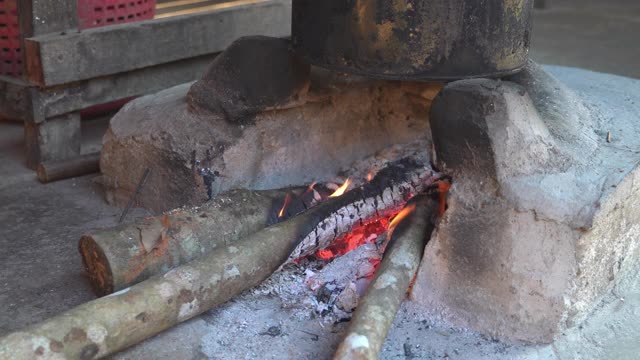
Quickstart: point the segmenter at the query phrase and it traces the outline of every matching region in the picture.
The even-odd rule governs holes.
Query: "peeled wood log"
[[[431,195],[420,195],[413,199],[407,207],[415,205],[415,210],[398,224],[392,233],[390,243],[379,268],[365,295],[362,299],[353,317],[345,338],[339,347],[334,358],[335,360],[364,359],[377,359],[391,325],[419,266],[424,250],[434,228],[434,219],[440,207],[439,197]]]
[[[123,225],[110,229],[96,230],[82,236],[79,242],[79,249],[92,286],[97,295],[103,296],[125,288],[192,260],[222,246],[226,246],[262,229],[271,223],[276,223],[274,218],[290,190],[255,191],[243,190],[232,190],[218,196],[200,207],[174,210],[162,216],[143,219],[133,224]]]
[[[294,249],[313,234],[316,244],[327,244],[348,227],[341,223],[358,222],[358,218],[348,216],[347,208],[353,211],[354,195],[366,210],[371,202],[386,200],[385,205],[394,206],[397,202],[374,193],[381,190],[389,196],[384,183],[395,189],[400,181],[406,191],[391,191],[408,197],[410,189],[424,189],[433,179],[425,174],[433,175],[429,168],[406,162],[392,166],[393,171],[383,176],[378,175],[371,183],[351,191],[341,197],[329,199],[297,216],[262,230],[227,247],[221,247],[187,264],[176,268],[161,276],[157,276],[108,296],[87,303],[54,318],[0,338],[0,360],[11,359],[30,359],[36,356],[76,359],[91,359],[103,357],[126,348],[227,301],[241,292],[261,283],[289,259]],[[416,176],[408,176],[398,172],[404,170]],[[412,179],[423,182],[406,185]],[[324,221],[329,217],[335,219],[331,224]],[[416,175],[416,171],[423,171],[423,176]],[[334,224],[333,232],[327,227]],[[367,196],[375,198],[368,201]]]
[[[51,182],[84,175],[99,172],[100,168],[99,166],[100,152],[78,156],[67,160],[51,161],[40,163],[37,168],[37,175],[40,182],[45,183]]]

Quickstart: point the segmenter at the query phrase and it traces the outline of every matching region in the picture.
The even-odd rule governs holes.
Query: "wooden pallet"
[[[164,18],[173,16],[177,16],[199,12],[206,11],[209,7],[233,1],[217,0],[158,0],[156,6],[156,18]]]
[[[19,118],[25,122],[28,165],[33,168],[44,161],[69,159],[80,154],[80,110],[117,100],[151,93],[196,79],[206,68],[215,55],[239,37],[250,35],[288,36],[290,32],[290,0],[252,0],[218,1],[185,0],[159,1],[159,19],[78,31],[77,0],[21,0],[18,8],[21,38],[26,73],[23,79],[0,78],[0,117]],[[92,51],[77,51],[88,48]]]

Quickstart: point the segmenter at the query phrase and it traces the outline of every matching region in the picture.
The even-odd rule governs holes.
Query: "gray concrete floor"
[[[9,332],[50,317],[93,298],[83,273],[76,246],[81,234],[93,228],[107,227],[115,224],[121,211],[106,204],[103,200],[100,187],[93,182],[94,175],[43,185],[38,183],[33,172],[24,168],[22,150],[22,128],[20,124],[0,122],[0,220],[3,225],[0,230],[0,336]],[[636,322],[640,317],[640,297],[637,292],[610,294],[583,328],[569,331],[552,346],[534,347],[496,342],[479,335],[449,328],[441,324],[433,324],[430,331],[422,330],[422,322],[405,320],[411,318],[410,309],[403,310],[409,315],[399,318],[392,336],[395,340],[386,347],[384,358],[404,358],[402,341],[421,330],[420,341],[413,344],[417,358],[516,359],[559,358],[564,359],[637,359],[640,352],[638,335]],[[555,0],[551,9],[536,12],[532,57],[540,62],[576,66],[640,78],[640,41],[640,0],[599,1],[595,0]],[[235,358],[251,358],[251,352],[235,351],[235,357],[227,357],[220,353],[231,346],[255,346],[241,341],[243,332],[260,331],[276,322],[291,327],[291,336],[268,340],[285,351],[301,343],[311,346],[331,347],[335,342],[335,336],[316,343],[300,338],[306,334],[295,330],[286,313],[270,314],[252,329],[238,325],[237,315],[247,311],[246,305],[231,304],[181,326],[119,356],[124,359]],[[85,152],[97,148],[105,123],[86,124]],[[220,334],[228,331],[238,336],[232,343]],[[145,214],[138,210],[130,214],[129,221]],[[203,332],[208,333],[206,341],[189,335],[196,333],[202,336]],[[629,288],[640,288],[636,279],[630,279]],[[145,354],[151,345],[160,351],[155,354]],[[272,305],[257,303],[255,309]],[[314,353],[316,357],[322,358],[322,353]]]
[[[8,332],[45,319],[94,298],[82,268],[81,260],[77,252],[77,242],[82,234],[90,229],[114,226],[122,210],[107,205],[103,199],[100,186],[91,181],[99,174],[91,175],[44,185],[38,182],[34,172],[24,167],[22,136],[22,125],[14,122],[0,122],[0,224],[0,332],[0,336]],[[86,122],[82,125],[85,136],[82,149],[84,153],[94,152],[99,148],[101,135],[105,129],[105,118]],[[129,214],[128,221],[146,212],[138,209]]]
[[[551,8],[535,12],[531,57],[539,63],[579,67],[597,71],[637,78],[640,78],[640,1],[636,0],[551,0]]]

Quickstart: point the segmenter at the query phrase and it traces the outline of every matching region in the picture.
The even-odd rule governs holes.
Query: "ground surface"
[[[15,123],[0,122],[0,232],[0,335],[5,333],[52,316],[93,298],[88,282],[84,275],[80,258],[77,251],[77,242],[82,234],[89,229],[107,227],[115,224],[122,210],[108,206],[102,199],[100,186],[90,181],[97,175],[92,175],[46,185],[38,183],[33,171],[24,168],[22,153],[22,125]],[[96,151],[99,144],[99,135],[104,129],[104,121],[85,122],[83,129],[88,139],[83,144],[83,152]],[[145,212],[135,209],[130,215],[130,219]]]
[[[32,172],[23,168],[21,125],[0,122],[0,298],[0,336],[54,315],[93,298],[83,273],[76,246],[81,234],[91,228],[106,227],[116,222],[121,210],[105,205],[100,188],[91,181],[94,175],[40,186]],[[383,359],[577,359],[637,359],[640,347],[640,276],[631,276],[623,280],[584,324],[567,332],[552,345],[530,346],[503,343],[466,330],[452,328],[439,320],[437,315],[421,318],[410,304],[405,305],[389,337],[382,355]],[[323,325],[316,319],[298,319],[291,309],[281,309],[278,299],[248,294],[114,357],[118,359],[328,359],[346,324]],[[537,12],[532,55],[534,59],[547,63],[578,66],[640,78],[640,46],[636,36],[640,30],[640,2],[636,0],[555,0],[551,9]],[[562,80],[575,84],[585,80],[580,73],[568,72]],[[280,335],[267,335],[269,328],[279,326]],[[606,93],[607,84],[597,83],[600,95]],[[85,151],[98,145],[96,141],[86,144]],[[144,213],[136,210],[127,221]],[[99,134],[101,127],[96,125],[94,133]]]
[[[640,78],[640,43],[638,36],[640,29],[640,1],[634,0],[546,0],[552,4],[549,9],[535,11],[531,57],[539,63],[572,66],[632,77]]]

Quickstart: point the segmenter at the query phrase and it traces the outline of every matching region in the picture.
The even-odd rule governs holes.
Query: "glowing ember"
[[[338,188],[334,193],[329,196],[331,198],[342,196],[347,190],[350,184],[351,184],[351,180],[348,178],[343,185]]]
[[[380,218],[365,224],[361,224],[349,233],[339,237],[328,247],[318,251],[314,254],[316,258],[327,262],[337,257],[342,256],[366,244],[376,244],[377,251],[382,254],[388,242],[397,226],[416,210],[416,204],[410,203],[404,207],[401,211],[388,217]],[[440,209],[443,213],[446,209],[446,195],[451,186],[451,181],[447,178],[442,178],[437,181],[437,191],[440,197]],[[371,278],[375,275],[375,271],[380,263],[380,259],[369,259],[374,271],[366,277]],[[346,191],[350,182],[348,179],[332,196],[339,196]],[[412,281],[412,286],[415,279],[415,277]],[[378,238],[381,236],[385,238]]]
[[[371,182],[373,178],[373,173],[371,172],[370,171],[367,175],[367,182]]]
[[[327,249],[321,249],[323,250],[318,250],[315,255],[319,258],[323,260],[329,260],[333,258],[334,256],[333,252]]]
[[[308,193],[314,190],[314,188],[317,184],[317,182],[313,182],[307,189],[305,192],[306,193]]]
[[[287,194],[285,198],[284,203],[281,209],[278,214],[278,217],[281,218],[283,217],[285,211],[291,200],[291,198],[290,194]]]
[[[315,256],[323,260],[329,260],[335,258],[333,257],[341,256],[365,244],[375,242],[378,237],[387,230],[389,223],[388,218],[382,218],[359,227],[358,227],[348,234],[340,237],[330,246],[315,253]]]
[[[400,222],[414,211],[416,207],[415,204],[409,204],[395,217],[393,219],[390,223],[389,226],[389,235],[387,236],[391,237],[392,234],[395,229]]]
[[[446,211],[447,206],[446,201],[446,197],[448,192],[451,187],[451,181],[448,179],[441,179],[438,183],[439,200],[440,202],[439,216],[443,216]]]

